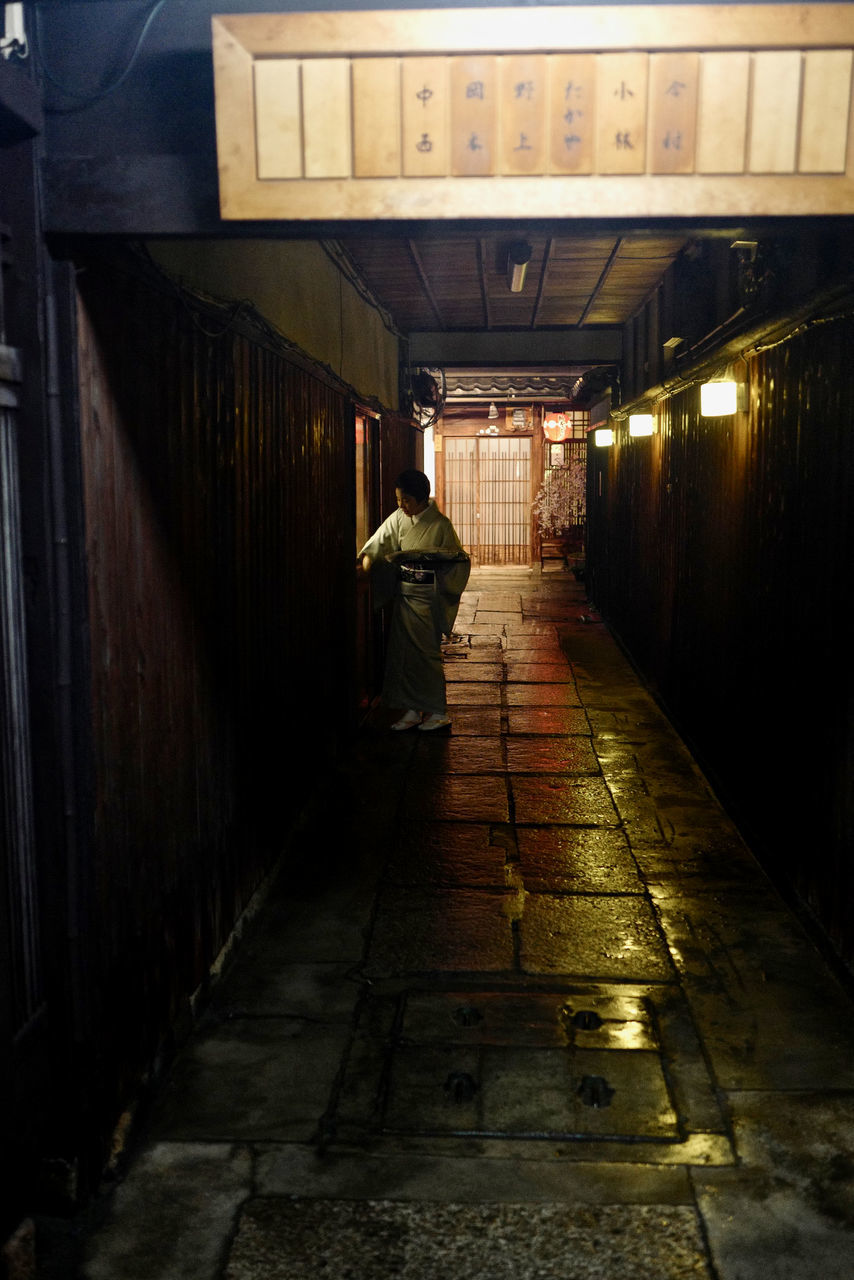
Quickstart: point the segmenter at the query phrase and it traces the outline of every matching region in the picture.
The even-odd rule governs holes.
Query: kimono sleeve
[[[381,608],[391,600],[395,592],[398,578],[396,566],[387,562],[385,556],[400,550],[400,544],[396,513],[392,513],[367,541],[359,553],[359,559],[367,554],[372,560],[371,577],[373,606],[376,611]]]

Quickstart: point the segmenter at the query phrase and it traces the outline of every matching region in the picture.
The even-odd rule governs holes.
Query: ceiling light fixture
[[[506,271],[508,290],[513,293],[519,293],[523,290],[528,265],[532,256],[532,246],[526,241],[521,240],[513,242],[509,247],[508,252]]]

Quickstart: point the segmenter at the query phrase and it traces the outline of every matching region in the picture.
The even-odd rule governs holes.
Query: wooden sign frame
[[[224,219],[344,220],[557,217],[777,216],[854,213],[854,144],[852,80],[854,61],[854,3],[566,7],[296,13],[219,16],[212,18],[221,214]]]

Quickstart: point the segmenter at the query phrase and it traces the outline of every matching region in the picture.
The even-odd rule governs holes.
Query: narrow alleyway
[[[253,921],[155,1104],[144,1144],[86,1250],[85,1280],[506,1280],[766,1280],[839,1280],[854,1275],[854,1028],[851,1004],[716,802],[690,756],[569,574],[554,571],[473,575],[446,658],[453,722],[451,735],[387,734],[380,720],[362,733],[352,758],[331,783],[323,815],[301,833],[302,878],[282,877]]]

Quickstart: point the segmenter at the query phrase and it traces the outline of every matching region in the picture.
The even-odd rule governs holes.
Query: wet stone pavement
[[[687,751],[569,575],[556,571],[473,575],[445,660],[453,725],[450,734],[389,733],[386,713],[376,713],[336,778],[323,815],[300,834],[303,877],[281,876],[251,923],[157,1099],[143,1146],[86,1245],[85,1280],[429,1280],[762,1280],[854,1277],[854,1021],[851,1004],[720,808]]]

